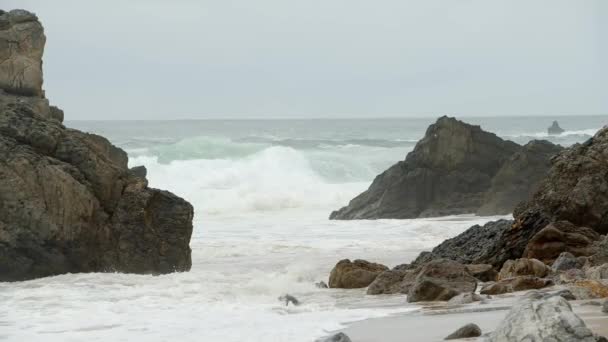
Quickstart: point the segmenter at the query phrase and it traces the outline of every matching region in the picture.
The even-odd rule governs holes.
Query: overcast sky
[[[466,115],[539,115],[608,114],[608,49],[608,0],[535,0],[417,0],[213,0],[200,1],[122,0],[86,1],[80,0],[2,0],[3,9],[25,8],[37,13],[46,28],[47,40],[44,61],[46,93],[52,103],[64,108],[69,119],[108,119],[352,117]]]

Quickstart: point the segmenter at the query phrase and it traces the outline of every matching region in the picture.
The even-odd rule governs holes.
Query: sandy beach
[[[480,338],[461,339],[469,341],[484,341],[484,335],[493,331],[507,314],[512,306],[530,291],[500,296],[495,296],[485,304],[475,303],[464,305],[455,305],[449,306],[444,303],[430,303],[421,305],[419,310],[402,314],[349,323],[347,327],[341,331],[348,335],[353,342],[432,342],[443,341],[445,337],[466,324],[475,323],[481,328],[483,334]],[[603,299],[596,300],[575,300],[570,302],[575,313],[584,320],[588,327],[596,334],[603,336],[608,335],[608,314],[601,313],[601,306],[585,304],[589,302],[597,302],[601,303]],[[541,292],[552,292],[561,289],[558,287],[552,287]]]

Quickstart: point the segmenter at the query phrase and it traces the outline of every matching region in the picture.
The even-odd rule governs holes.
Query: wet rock
[[[407,298],[408,302],[431,301],[447,301],[461,293],[473,293],[477,286],[477,280],[469,274],[464,265],[451,260],[443,259],[439,259],[430,262],[423,266],[409,290]]]
[[[603,304],[602,305],[602,312],[608,314],[608,300],[605,300]]]
[[[316,283],[315,282],[315,287],[323,289],[329,288],[327,284],[327,283],[323,282],[325,281],[321,281]]]
[[[474,264],[470,265],[465,266],[468,272],[477,279],[483,282],[496,281],[498,276],[498,272],[494,268],[492,265],[486,264]]]
[[[550,224],[544,227],[541,231],[534,235],[527,245],[523,255],[529,258],[536,258],[546,263],[551,263],[558,258],[560,254],[565,252],[575,256],[589,256],[593,254],[597,251],[597,241],[600,241],[600,235],[590,228],[576,226],[566,221],[558,221]]]
[[[345,334],[340,332],[329,337],[318,341],[319,342],[351,342],[351,339]]]
[[[330,288],[344,288],[348,289],[357,288],[363,288],[369,286],[376,278],[379,274],[389,269],[383,265],[362,260],[354,260],[352,263],[349,259],[345,259],[338,262],[331,272],[328,284]]]
[[[540,289],[554,284],[550,279],[546,279],[530,276],[519,276],[514,278],[504,279],[495,283],[487,284],[482,287],[480,293],[486,295],[494,295],[514,292],[535,289]]]
[[[464,232],[453,238],[446,240],[432,250],[432,252],[422,252],[413,263],[415,265],[422,265],[432,260],[441,259],[450,259],[465,264],[490,264],[496,267],[501,267],[503,263],[512,256],[501,254],[501,247],[503,243],[502,236],[511,226],[514,221],[506,220],[498,220],[486,224],[482,226],[477,225],[473,226]]]
[[[470,323],[460,328],[445,338],[445,340],[449,340],[469,338],[477,337],[481,336],[481,330],[476,324]]]
[[[143,166],[136,166],[131,168],[130,171],[135,177],[146,179],[147,174],[147,170],[145,166],[141,165]]]
[[[508,260],[503,266],[501,270],[498,275],[498,280],[500,280],[517,277],[518,276],[532,276],[542,278],[546,276],[551,273],[550,268],[540,261],[535,259],[520,258],[516,260]]]
[[[562,252],[559,256],[554,262],[552,266],[551,266],[554,271],[564,271],[572,269],[581,269],[584,265],[584,260],[576,258],[575,256],[568,252]]]
[[[489,337],[488,341],[495,342],[528,341],[571,341],[592,342],[596,341],[595,337],[589,328],[585,324],[573,311],[569,303],[563,298],[557,296],[552,298],[533,300],[535,299],[525,299],[515,305],[496,329]]]
[[[293,296],[288,294],[284,294],[278,298],[278,300],[285,303],[285,306],[289,306],[289,304],[296,306],[300,305],[300,303],[298,299]]]
[[[557,121],[553,121],[552,125],[548,128],[548,134],[551,135],[558,135],[564,132],[564,128],[563,130],[559,125]]]
[[[398,293],[407,294],[416,277],[418,270],[414,269],[400,270],[401,269],[388,270],[381,273],[376,278],[369,286],[367,290],[367,295],[392,294],[396,294]]]
[[[478,126],[469,125],[456,119],[443,116],[428,128],[425,135],[403,161],[397,163],[375,178],[368,190],[351,200],[349,204],[330,215],[330,219],[346,219],[411,218],[482,212],[486,214],[506,214],[511,212],[514,205],[527,197],[549,168],[548,160],[561,148],[546,142],[523,147],[484,131]]]

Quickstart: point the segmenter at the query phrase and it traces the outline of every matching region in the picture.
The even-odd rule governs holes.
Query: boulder
[[[554,262],[551,268],[555,271],[566,271],[572,269],[580,269],[585,265],[585,260],[577,258],[569,252],[562,252],[559,256]]]
[[[527,245],[523,255],[529,258],[536,258],[546,263],[550,263],[557,259],[561,253],[567,252],[575,256],[589,256],[594,254],[597,250],[596,242],[600,241],[600,235],[590,228],[576,226],[566,221],[559,221],[549,224],[533,236]]]
[[[360,288],[364,288],[370,285],[380,273],[389,270],[386,266],[379,264],[370,262],[363,260],[354,260],[352,263],[349,259],[345,259],[338,262],[332,270],[330,275],[328,284],[330,288],[343,288],[347,289]]]
[[[503,266],[501,270],[498,275],[498,280],[500,280],[522,276],[532,276],[542,278],[546,276],[551,273],[551,269],[539,260],[535,259],[520,258],[516,260],[508,260]]]
[[[498,272],[496,271],[492,265],[486,264],[473,264],[465,266],[468,272],[477,279],[483,282],[496,281],[498,276]]]
[[[481,336],[481,330],[476,324],[470,323],[460,328],[445,338],[445,340],[452,340],[457,339],[472,338]]]
[[[585,279],[585,272],[580,269],[573,268],[565,271],[559,272],[558,279],[559,283],[566,284]]]
[[[42,70],[42,58],[46,39],[42,25],[34,14],[23,10],[14,10],[0,14],[0,88],[9,93],[17,95],[44,97],[42,86],[43,81]]]
[[[407,294],[414,281],[418,271],[420,271],[416,269],[402,270],[396,269],[385,271],[379,274],[369,286],[367,290],[367,295],[391,294],[395,294],[399,293],[403,294]]]
[[[497,282],[484,285],[479,293],[486,295],[494,295],[515,292],[527,290],[538,289],[553,285],[553,282],[549,279],[545,279],[532,276],[519,276],[514,278],[504,279]]]
[[[473,293],[477,286],[477,280],[468,273],[465,266],[455,261],[444,259],[438,259],[430,262],[423,266],[414,281],[409,290],[407,298],[408,302],[431,301],[447,301],[459,294],[464,293]]]
[[[595,342],[596,340],[592,332],[585,324],[572,310],[571,306],[565,299],[558,296],[544,299],[525,299],[514,305],[506,317],[490,335],[488,339],[491,342],[534,341],[568,341]]]
[[[510,213],[514,205],[520,201],[526,199],[529,193],[548,170],[548,160],[560,148],[547,142],[537,146],[523,147],[484,131],[478,126],[469,125],[461,121],[444,116],[428,127],[425,135],[403,161],[397,163],[375,178],[368,190],[351,200],[348,205],[332,213],[329,219],[365,219],[394,218],[398,219],[482,212],[485,214],[503,214]],[[513,163],[509,168],[505,163]],[[515,188],[508,184],[518,184]],[[513,156],[519,152],[520,157]],[[494,178],[499,176],[493,184]]]
[[[477,225],[473,226],[464,232],[453,238],[446,240],[432,250],[432,252],[422,252],[413,263],[415,265],[422,265],[432,260],[441,259],[450,259],[465,264],[489,264],[495,267],[501,267],[505,261],[513,257],[509,255],[502,254],[501,248],[503,243],[502,236],[507,230],[511,228],[513,221],[507,220],[500,220],[489,222],[483,226]]]
[[[170,192],[149,188],[146,179],[134,176],[129,170],[127,154],[103,137],[66,128],[62,123],[62,111],[49,105],[42,92],[41,58],[44,42],[42,27],[33,14],[25,11],[0,12],[0,135],[0,281],[16,281],[66,273],[89,272],[124,272],[158,274],[189,270],[191,266],[191,251],[189,245],[192,230],[193,208],[189,203]]]
[[[317,341],[320,342],[351,342],[351,339],[345,334],[341,332],[320,340]]]
[[[568,289],[579,299],[585,299],[604,298],[608,297],[608,282],[600,280],[580,280],[582,281],[577,281]]]
[[[608,300],[605,300],[602,305],[602,312],[608,314]]]

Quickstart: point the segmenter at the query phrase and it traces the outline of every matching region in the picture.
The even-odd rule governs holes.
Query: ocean
[[[315,282],[327,280],[331,268],[342,258],[361,258],[391,266],[410,261],[418,254],[474,225],[499,218],[464,215],[437,218],[402,220],[328,221],[328,215],[367,188],[377,174],[406,156],[434,120],[430,118],[386,119],[314,120],[68,121],[65,126],[103,135],[128,152],[131,166],[147,166],[150,186],[169,190],[187,199],[195,207],[194,230],[191,242],[193,263],[191,272],[157,276],[122,274],[69,274],[22,282],[0,284],[0,340],[13,341],[240,341],[271,341],[310,342],[353,321],[415,310],[415,306],[406,303],[404,296],[365,296],[365,290],[333,290],[315,288]],[[608,116],[570,116],[566,117],[465,117],[459,118],[521,144],[534,139],[547,139],[565,146],[585,141],[608,122]],[[557,136],[547,136],[546,129],[555,118],[567,132]],[[297,297],[303,305],[287,307],[277,299],[286,292]]]

